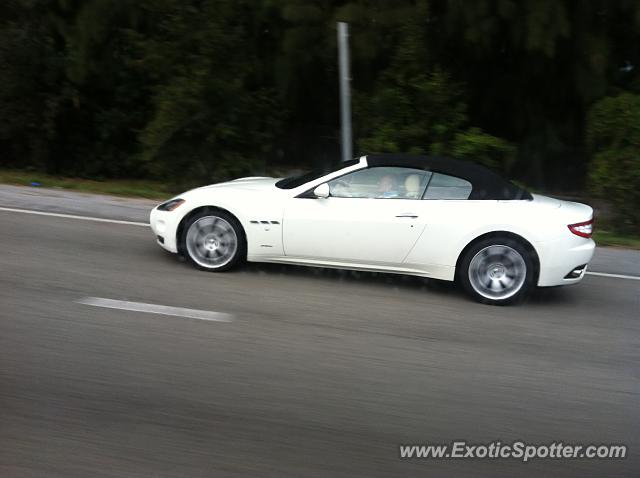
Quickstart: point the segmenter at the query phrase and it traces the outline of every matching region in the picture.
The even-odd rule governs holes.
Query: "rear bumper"
[[[552,241],[535,244],[539,257],[540,263],[540,271],[538,281],[538,286],[542,287],[566,285],[574,284],[580,282],[584,277],[587,267],[594,254],[595,248],[595,242],[591,239],[587,239],[576,236],[559,239]],[[570,274],[577,268],[581,268],[574,275]]]

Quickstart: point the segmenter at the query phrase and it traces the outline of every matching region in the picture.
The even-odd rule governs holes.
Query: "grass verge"
[[[132,197],[139,197],[153,199],[165,199],[175,194],[171,189],[161,182],[142,180],[106,180],[102,181],[65,177],[54,176],[39,172],[34,172],[15,170],[0,170],[0,183],[27,186],[39,185],[40,187],[59,188],[74,190],[78,191]]]
[[[635,236],[623,235],[605,230],[598,230],[596,225],[596,230],[594,231],[593,238],[598,246],[607,246],[620,247],[640,250],[640,237]]]

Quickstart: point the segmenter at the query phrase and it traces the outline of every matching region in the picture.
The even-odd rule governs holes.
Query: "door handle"
[[[394,217],[401,218],[411,218],[413,219],[418,218],[418,215],[413,213],[403,213],[398,215],[397,215]]]

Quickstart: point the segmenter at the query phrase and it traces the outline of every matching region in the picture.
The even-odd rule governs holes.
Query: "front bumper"
[[[173,253],[177,253],[176,234],[177,228],[181,217],[173,211],[161,211],[154,207],[150,214],[150,225],[153,232],[159,245],[168,251]]]
[[[587,239],[576,236],[574,237],[569,237],[547,242],[539,243],[535,244],[540,260],[540,271],[538,281],[538,286],[542,287],[566,285],[578,283],[582,280],[585,274],[589,263],[594,255],[595,247],[595,242],[591,239]],[[571,273],[579,267],[579,274],[573,274]]]

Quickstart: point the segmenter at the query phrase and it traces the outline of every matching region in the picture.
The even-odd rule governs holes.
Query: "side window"
[[[431,173],[422,170],[400,167],[375,167],[359,170],[329,181],[330,193],[331,197],[348,198],[373,198],[406,199],[421,199]]]
[[[457,200],[464,200],[469,198],[473,187],[469,181],[459,178],[439,173],[433,173],[433,176],[423,197],[423,199],[432,200],[442,199]]]

